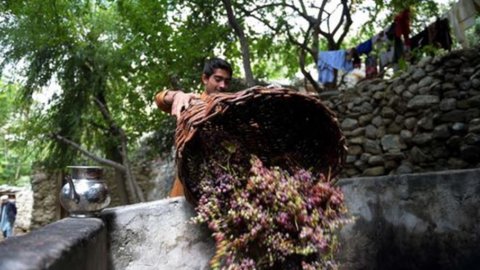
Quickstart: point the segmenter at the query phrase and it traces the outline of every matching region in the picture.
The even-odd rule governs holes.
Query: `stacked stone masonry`
[[[353,89],[343,91],[338,95],[329,97],[325,102],[337,114],[349,146],[346,164],[342,177],[363,176],[374,176],[478,167],[480,160],[480,56],[479,47],[474,49],[453,51],[445,55],[424,58],[419,63],[389,80],[378,79],[361,82]]]
[[[61,217],[61,211],[58,199],[58,193],[61,187],[62,175],[60,172],[52,172],[48,174],[37,170],[32,176],[31,182],[33,195],[33,208],[31,212],[31,228],[27,229],[34,229],[39,228],[56,220]]]

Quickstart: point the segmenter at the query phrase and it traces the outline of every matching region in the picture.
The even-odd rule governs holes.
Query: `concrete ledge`
[[[176,269],[208,269],[208,261],[214,253],[214,242],[209,236],[208,229],[190,223],[190,217],[195,215],[193,207],[182,197],[107,209],[101,213],[108,230],[110,256],[109,269],[125,270],[132,269],[138,270],[147,269],[156,270],[163,269],[167,270]]]
[[[478,269],[480,263],[480,169],[365,178],[340,179],[340,185],[344,192],[350,213],[356,217],[356,222],[345,227],[339,232],[341,248],[338,258],[342,269],[409,269]],[[208,262],[214,252],[214,243],[207,228],[191,224],[189,219],[195,215],[194,210],[183,197],[108,209],[104,210],[101,215],[102,220],[94,218],[79,219],[67,218],[48,225],[27,235],[10,238],[0,244],[0,269],[31,270],[44,269],[103,270],[107,269],[132,270],[209,269]]]
[[[66,218],[36,230],[26,235],[11,237],[0,243],[0,269],[31,270],[43,269],[58,270],[62,269],[77,270],[103,270],[107,269],[107,243],[105,227],[100,219],[94,218],[74,219],[76,218]]]

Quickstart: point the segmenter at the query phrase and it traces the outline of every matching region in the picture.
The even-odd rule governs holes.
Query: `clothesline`
[[[474,25],[476,16],[480,11],[480,0],[460,0],[448,11],[442,16],[415,35],[410,38],[410,9],[408,8],[396,15],[393,22],[386,28],[371,38],[348,50],[322,51],[319,52],[317,65],[318,71],[318,81],[324,85],[333,82],[334,78],[334,70],[340,70],[347,72],[353,70],[354,64],[352,55],[366,55],[365,64],[366,79],[375,77],[389,65],[398,63],[404,56],[405,52],[431,45],[451,51],[452,41],[450,34],[450,25],[452,25],[453,31],[457,40],[463,47],[467,47],[468,43],[465,37],[465,30]],[[383,50],[379,49],[381,47],[387,48]],[[371,54],[375,50],[377,54]]]
[[[341,70],[348,72],[353,69],[353,65],[348,65],[351,61],[352,55],[367,55],[368,62],[368,71],[370,72],[367,76],[375,76],[377,73],[376,69],[377,61],[370,56],[371,52],[377,44],[388,43],[394,44],[386,51],[379,54],[380,62],[380,68],[384,67],[393,62],[395,62],[402,57],[404,49],[403,45],[410,46],[410,41],[409,37],[410,31],[410,9],[408,8],[396,15],[393,23],[386,29],[368,40],[349,50],[325,51],[319,51],[318,62],[319,81],[323,84],[331,83],[334,79],[334,69]]]

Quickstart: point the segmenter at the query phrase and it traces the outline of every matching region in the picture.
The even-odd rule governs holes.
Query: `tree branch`
[[[113,120],[104,103],[95,96],[94,100],[102,114],[105,119],[110,126],[113,132],[117,134],[120,138],[121,144],[121,152],[123,163],[125,170],[124,172],[128,181],[129,187],[136,196],[141,202],[145,201],[143,194],[132,172],[131,166],[128,157],[127,142],[127,138],[124,130],[119,127]]]
[[[126,172],[126,168],[122,164],[115,162],[114,161],[102,158],[90,152],[82,147],[78,144],[58,134],[54,133],[48,136],[52,138],[69,145],[76,149],[86,156],[96,161],[101,164],[112,167],[119,170],[123,172]]]
[[[230,25],[238,37],[239,39],[242,53],[242,57],[245,74],[247,84],[250,88],[255,85],[255,83],[251,67],[249,45],[246,37],[242,27],[237,21],[235,17],[231,1],[229,0],[222,0],[227,13],[228,20]]]
[[[321,89],[317,82],[305,68],[306,60],[305,62],[306,56],[306,52],[308,52],[312,54],[313,55],[312,49],[307,46],[309,33],[312,29],[312,28],[311,24],[305,34],[304,41],[303,43],[298,42],[291,34],[288,28],[287,29],[287,33],[289,40],[300,48],[299,63],[300,69],[305,78],[307,79],[318,93],[321,92]],[[317,63],[317,57],[313,56],[315,60],[315,63]]]

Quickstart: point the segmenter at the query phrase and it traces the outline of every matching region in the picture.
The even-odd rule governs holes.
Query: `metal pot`
[[[108,206],[111,200],[107,186],[104,180],[101,179],[103,175],[103,168],[96,166],[68,166],[71,172],[69,176],[66,177],[67,183],[62,188],[60,192],[60,202],[64,209],[67,210],[72,217],[89,217],[97,215],[100,211]]]

